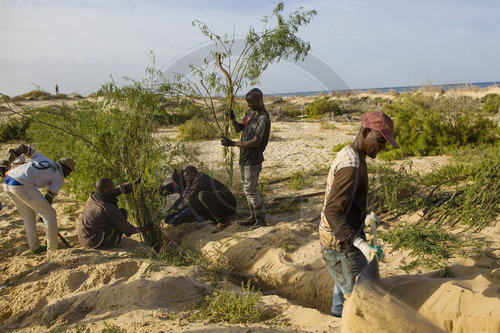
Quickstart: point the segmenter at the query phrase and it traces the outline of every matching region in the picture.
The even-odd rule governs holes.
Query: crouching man
[[[211,232],[216,233],[228,227],[231,223],[228,218],[235,213],[237,206],[237,202],[235,197],[227,187],[217,180],[204,173],[200,172],[193,166],[188,166],[184,171],[184,178],[186,185],[186,189],[180,202],[177,206],[178,211],[182,212],[189,208],[189,212],[195,216],[201,216],[210,220],[218,227]]]
[[[6,171],[3,187],[5,192],[16,206],[23,220],[29,247],[34,254],[42,252],[46,250],[52,251],[58,248],[58,229],[56,212],[52,206],[53,199],[58,193],[62,185],[65,178],[75,169],[75,163],[73,159],[69,158],[63,158],[56,162],[43,155],[29,146],[23,144],[11,150],[8,159],[2,162],[2,171]],[[36,229],[36,212],[40,215],[44,221],[47,241],[47,246],[40,245]],[[11,164],[19,157],[25,155],[32,160],[12,169]],[[45,197],[38,189],[48,187]]]
[[[85,205],[78,228],[78,239],[82,246],[86,248],[108,248],[116,246],[121,240],[123,233],[128,237],[134,234],[148,230],[153,225],[148,225],[144,227],[136,227],[130,224],[127,220],[127,210],[118,208],[117,201],[118,203],[117,195],[126,194],[132,192],[132,186],[128,183],[123,184],[115,187],[113,181],[109,178],[100,178],[96,184],[96,191],[92,192]]]

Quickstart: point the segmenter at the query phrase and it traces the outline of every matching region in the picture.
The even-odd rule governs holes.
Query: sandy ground
[[[328,315],[333,287],[333,280],[326,269],[319,250],[318,221],[311,221],[322,208],[322,197],[313,197],[296,212],[268,215],[269,227],[251,231],[236,224],[217,234],[210,234],[213,226],[207,222],[165,228],[165,232],[169,239],[200,247],[206,256],[215,262],[224,258],[229,266],[231,275],[236,280],[252,279],[263,292],[263,301],[259,306],[266,316],[262,322],[248,325],[232,325],[188,320],[194,306],[206,295],[222,287],[222,282],[212,285],[201,267],[154,266],[149,259],[136,258],[132,255],[135,250],[146,248],[138,237],[126,238],[118,249],[105,251],[87,250],[79,247],[76,236],[76,227],[83,205],[63,191],[54,204],[58,214],[59,231],[75,246],[70,249],[63,248],[50,254],[33,255],[28,250],[23,224],[16,208],[2,191],[0,199],[4,207],[0,214],[0,303],[0,332],[31,332],[75,330],[81,325],[93,332],[99,332],[107,325],[114,324],[130,332],[288,332],[292,331],[319,332],[359,331],[364,327],[398,331],[398,321],[405,323],[412,319],[409,332],[428,331],[429,323],[449,332],[500,332],[500,226],[498,222],[482,231],[478,236],[490,243],[483,254],[449,259],[450,277],[442,278],[438,271],[420,267],[407,273],[399,267],[412,261],[409,251],[395,250],[380,240],[386,256],[379,266],[381,278],[375,289],[369,288],[355,292],[346,306],[346,316],[343,321]],[[295,121],[274,123],[271,140],[265,154],[263,177],[283,177],[298,169],[308,172],[328,166],[333,159],[332,146],[353,140],[359,125],[358,121],[340,123],[334,122]],[[218,140],[189,144],[209,169],[220,169],[220,145]],[[447,162],[448,157],[414,158],[411,170],[426,173]],[[292,192],[282,183],[271,185],[266,200]],[[299,192],[306,193],[324,190],[326,176],[317,176],[311,185]],[[172,138],[176,136],[176,128],[165,128],[159,135]],[[383,229],[395,228],[399,221],[382,224]],[[419,218],[414,214],[399,219],[411,222]],[[37,228],[43,241],[44,229],[41,223]],[[236,281],[231,288],[236,291],[241,290]],[[9,145],[2,145],[3,152]]]

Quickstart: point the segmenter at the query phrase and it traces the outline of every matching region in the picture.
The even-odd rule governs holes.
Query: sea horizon
[[[366,92],[374,90],[382,93],[386,93],[390,91],[395,91],[400,93],[405,92],[409,92],[420,89],[423,87],[441,88],[445,91],[452,89],[462,88],[465,89],[473,87],[481,88],[485,88],[493,86],[500,86],[500,81],[490,81],[488,82],[460,83],[452,84],[446,84],[426,85],[426,84],[410,86],[400,86],[388,87],[368,88],[350,89],[336,90],[325,90],[309,91],[287,92],[268,94],[264,94],[267,96],[297,96],[301,95],[310,96],[316,95],[322,93],[326,94],[334,92]]]

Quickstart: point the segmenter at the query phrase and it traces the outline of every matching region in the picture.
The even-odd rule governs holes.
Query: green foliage
[[[422,210],[426,215],[421,220],[426,223],[438,223],[453,226],[458,223],[468,226],[476,230],[480,230],[494,221],[500,209],[500,184],[498,180],[500,176],[500,147],[489,147],[461,149],[455,153],[454,161],[426,175],[411,174],[408,167],[404,165],[397,171],[385,166],[376,166],[371,169],[374,173],[368,196],[369,209],[379,213],[389,213],[395,216],[418,210]]]
[[[306,177],[302,171],[297,171],[291,174],[289,181],[288,179],[288,184],[289,188],[296,190],[300,190],[305,186],[311,186],[313,181],[312,177]]]
[[[32,122],[29,118],[21,117],[11,116],[9,117],[3,117],[0,121],[0,142],[7,142],[13,140],[27,140],[27,130]]]
[[[39,89],[35,90],[33,90],[29,92],[22,95],[22,97],[26,98],[27,99],[34,99],[46,97],[46,98],[51,96],[50,93],[44,91]]]
[[[296,61],[303,60],[310,50],[310,44],[297,37],[298,29],[308,24],[316,14],[316,10],[306,11],[301,8],[287,16],[283,15],[284,3],[278,3],[271,16],[266,16],[262,19],[263,25],[262,31],[258,32],[251,26],[248,30],[241,49],[237,35],[217,34],[206,24],[199,21],[194,21],[192,26],[197,26],[201,31],[214,45],[214,50],[205,58],[202,67],[191,66],[191,72],[188,76],[178,75],[175,82],[168,82],[160,87],[161,91],[169,94],[186,96],[196,103],[201,103],[206,107],[204,119],[216,135],[229,136],[229,117],[225,115],[225,111],[233,108],[234,100],[239,91],[244,87],[258,84],[260,77],[270,64],[285,59],[292,58]],[[234,153],[232,148],[223,148],[224,165],[230,182],[233,178]],[[221,108],[214,102],[219,96],[224,96],[224,101]],[[220,71],[213,71],[216,67]],[[237,48],[240,54],[235,53]]]
[[[262,313],[257,307],[262,297],[261,291],[255,291],[254,287],[248,281],[246,285],[242,282],[242,292],[237,294],[228,290],[228,283],[226,282],[222,290],[214,291],[212,294],[205,297],[205,303],[201,309],[191,316],[191,320],[210,320],[216,323],[221,323],[223,322],[232,324],[249,323],[257,322],[261,319]]]
[[[201,118],[204,113],[202,107],[188,100],[184,99],[177,103],[170,101],[164,104],[162,108],[157,110],[152,116],[152,119],[160,125],[182,124],[191,119],[196,118]]]
[[[321,118],[324,114],[328,113],[332,113],[335,115],[340,115],[340,102],[336,100],[331,99],[327,97],[322,97],[317,99],[316,99],[307,106],[304,111],[308,118],[315,118],[313,119]]]
[[[412,255],[418,258],[406,266],[401,268],[408,270],[420,265],[424,265],[431,268],[446,267],[446,259],[450,257],[454,250],[458,249],[460,245],[460,241],[448,233],[442,228],[438,226],[402,226],[394,230],[386,232],[380,233],[380,237],[385,241],[393,245],[396,250],[400,248],[410,250]]]
[[[104,322],[104,326],[105,326],[101,331],[101,333],[125,333],[127,332],[126,329],[125,329],[113,324],[109,324],[106,322]]]
[[[71,106],[64,104],[60,107],[54,106],[32,110],[33,121],[28,131],[30,136],[37,144],[37,149],[54,160],[66,155],[76,160],[76,170],[69,178],[71,191],[75,193],[78,199],[85,200],[94,189],[96,180],[102,177],[111,177],[117,185],[126,181],[133,182],[142,176],[142,181],[134,186],[133,193],[120,196],[121,205],[126,207],[135,223],[141,226],[151,221],[160,222],[163,201],[157,192],[157,186],[161,183],[173,157],[178,153],[177,147],[167,146],[167,153],[154,136],[159,126],[152,115],[156,114],[161,107],[161,97],[151,91],[147,85],[136,82],[128,86],[118,87],[113,83],[103,86],[98,93],[99,99],[91,101],[81,101]],[[161,247],[161,232],[151,231],[146,234],[146,238],[152,246]]]
[[[208,126],[206,122],[199,118],[188,119],[184,124],[181,124],[178,128],[179,136],[178,136],[181,141],[191,141],[208,140],[217,138],[217,133],[213,131],[213,129],[209,126]]]
[[[346,146],[350,144],[350,142],[343,142],[345,143],[340,143],[332,147],[332,152],[334,152],[334,153],[338,152],[344,148]]]
[[[401,94],[393,103],[384,105],[384,110],[394,121],[396,136],[396,141],[400,144],[403,155],[416,155],[423,156],[440,154],[448,147],[458,147],[470,144],[494,143],[498,139],[499,131],[498,127],[495,123],[481,115],[477,101],[469,97],[444,97],[434,98],[433,96],[417,93],[415,94]]]
[[[500,95],[498,94],[490,93],[481,98],[482,106],[482,110],[487,113],[491,113],[495,114],[499,112],[500,108]]]
[[[375,168],[373,178],[370,182],[370,190],[368,195],[369,209],[374,211],[385,212],[389,212],[393,211],[399,214],[403,214],[407,212],[416,210],[423,205],[424,199],[422,194],[422,190],[418,187],[418,180],[417,176],[410,174],[406,169],[405,165],[401,166],[399,170],[394,170],[389,167],[378,164]]]

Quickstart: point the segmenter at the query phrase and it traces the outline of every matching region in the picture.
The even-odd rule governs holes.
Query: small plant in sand
[[[261,300],[262,296],[261,291],[255,291],[249,280],[245,285],[242,281],[242,292],[238,293],[234,292],[228,290],[229,285],[226,281],[222,290],[215,291],[211,294],[206,296],[201,309],[193,314],[190,319],[195,321],[200,320],[210,320],[216,323],[224,322],[232,324],[249,323],[258,322],[263,315],[257,306]]]
[[[392,231],[381,233],[380,236],[383,240],[393,245],[395,250],[402,249],[411,250],[411,255],[418,258],[405,266],[400,267],[405,270],[410,270],[418,266],[423,265],[432,268],[441,268],[446,267],[448,258],[455,252],[459,251],[461,244],[459,240],[448,233],[442,228],[438,226],[432,226],[428,227],[422,226],[401,226]]]
[[[260,32],[250,27],[241,46],[236,35],[219,34],[215,32],[205,23],[198,21],[193,22],[210,41],[214,43],[214,48],[199,68],[191,67],[192,72],[188,75],[178,75],[175,82],[166,83],[160,90],[176,96],[181,95],[189,99],[194,103],[203,104],[205,111],[203,118],[206,126],[210,128],[213,133],[229,137],[229,117],[225,114],[226,110],[233,109],[235,97],[245,86],[257,84],[262,74],[270,64],[285,59],[292,58],[296,61],[303,60],[310,50],[310,44],[304,41],[297,36],[298,29],[308,24],[316,14],[316,10],[306,11],[301,8],[287,17],[283,15],[284,3],[278,3],[271,16],[265,16],[262,21],[264,25]],[[229,183],[233,178],[233,165],[234,153],[232,148],[223,147],[224,164],[228,175]],[[218,97],[223,95],[223,101],[221,106]]]
[[[305,187],[307,186],[311,186],[313,182],[313,178],[311,176],[307,176],[301,171],[295,171],[290,177],[288,181],[288,187],[295,190],[300,190]]]
[[[101,333],[126,333],[127,331],[127,330],[118,326],[113,324],[109,324],[106,322],[104,322],[104,327],[101,331]]]

